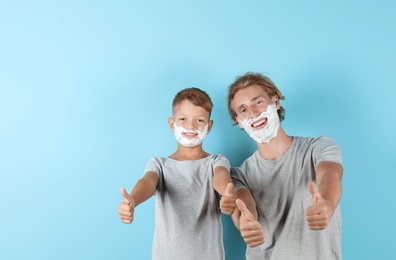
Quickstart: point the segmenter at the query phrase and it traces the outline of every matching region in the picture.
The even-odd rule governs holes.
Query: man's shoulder
[[[331,138],[327,136],[323,135],[316,137],[309,137],[293,136],[293,140],[298,144],[296,145],[308,145],[327,144],[335,144],[335,141]]]
[[[237,166],[232,166],[233,169],[235,169],[239,170],[248,168],[252,165],[256,165],[257,163],[257,159],[258,151],[256,150],[255,152],[243,161],[241,165]]]

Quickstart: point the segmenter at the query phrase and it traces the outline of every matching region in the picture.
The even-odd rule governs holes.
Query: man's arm
[[[237,207],[232,215],[232,219],[235,225],[240,232],[242,237],[249,247],[255,247],[260,245],[264,243],[265,239],[264,232],[258,220],[258,215],[256,207],[256,203],[250,191],[245,188],[237,190],[236,194],[238,198],[236,201]]]
[[[250,191],[251,190],[249,190],[245,188],[242,188],[237,191],[236,192],[236,197],[242,200],[246,206],[247,209],[252,213],[254,220],[258,220],[258,215],[256,205],[256,203]],[[241,214],[240,209],[239,211],[237,207],[233,215],[232,214],[232,219],[236,227],[239,229],[239,222]]]
[[[311,182],[309,188],[313,198],[313,205],[306,210],[307,217],[306,217],[308,225],[312,230],[322,230],[326,228],[341,198],[342,190],[341,182],[343,173],[343,168],[341,164],[333,162],[325,161],[318,164],[316,170],[316,179],[318,186],[318,191]]]

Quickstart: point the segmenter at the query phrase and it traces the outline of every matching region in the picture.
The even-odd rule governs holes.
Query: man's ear
[[[271,99],[273,103],[274,104],[275,104],[277,110],[279,109],[281,105],[280,102],[279,98],[276,94],[275,96],[271,97]]]
[[[168,124],[172,132],[174,132],[174,119],[170,117],[168,119]]]
[[[243,130],[244,129],[240,122],[239,121],[237,117],[236,117],[233,119],[234,125],[238,125],[239,127],[239,128]]]

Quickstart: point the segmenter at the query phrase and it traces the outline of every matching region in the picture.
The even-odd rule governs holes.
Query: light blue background
[[[221,153],[227,156],[233,165],[238,165],[255,150],[255,145],[244,132],[231,125],[225,102],[226,88],[237,76],[249,71],[261,72],[273,79],[285,96],[286,118],[283,125],[288,134],[306,136],[326,135],[337,141],[342,148],[345,164],[343,197],[341,203],[343,214],[343,245],[344,259],[395,259],[395,162],[396,26],[395,1],[265,1],[0,1],[0,259],[149,259],[154,225],[153,198],[138,207],[133,225],[123,225],[116,211],[122,198],[119,192],[120,186],[130,190],[143,173],[144,166],[152,156],[168,156],[176,150],[176,143],[166,121],[171,114],[171,102],[175,93],[185,87],[195,86],[207,90],[215,104],[213,113],[214,129],[205,141],[204,148],[211,153]],[[223,217],[227,259],[244,259],[244,244],[228,217]]]

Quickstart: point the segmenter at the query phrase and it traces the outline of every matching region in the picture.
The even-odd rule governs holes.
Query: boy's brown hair
[[[209,119],[211,114],[213,106],[212,100],[206,92],[200,89],[195,87],[190,87],[192,88],[187,88],[180,91],[176,94],[173,100],[172,107],[172,111],[177,106],[181,104],[184,100],[188,100],[189,101],[193,104],[200,107],[204,108],[209,114]]]

